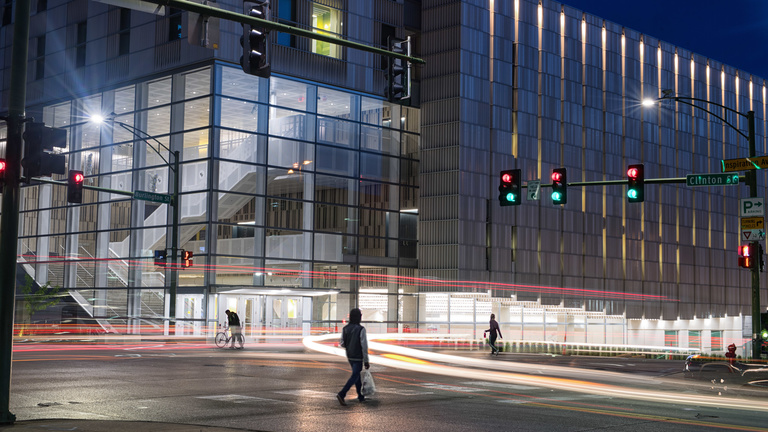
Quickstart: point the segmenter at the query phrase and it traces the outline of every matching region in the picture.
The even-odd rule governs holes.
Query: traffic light
[[[567,204],[567,183],[566,168],[558,168],[553,170],[551,175],[552,185],[552,192],[551,196],[552,198],[553,204]]]
[[[167,265],[167,250],[163,249],[164,250],[154,250],[154,262],[155,266],[159,266],[164,267]]]
[[[5,181],[6,166],[6,162],[5,159],[0,159],[0,188],[4,185]]]
[[[243,24],[243,35],[240,41],[243,49],[243,53],[240,60],[242,68],[245,73],[262,77],[269,78],[271,74],[271,67],[268,57],[268,31],[266,28],[249,24]],[[270,10],[268,1],[246,1],[244,4],[244,14],[249,16],[266,20],[270,20]]]
[[[411,97],[411,73],[410,64],[403,59],[391,57],[387,57],[387,71],[386,75],[387,85],[387,97],[389,101],[394,102],[402,101]],[[404,40],[391,38],[388,38],[389,51],[396,53],[411,56],[411,48],[410,37]]]
[[[768,313],[761,313],[761,330],[760,335],[762,340],[764,341],[768,340]]]
[[[66,129],[48,127],[43,123],[32,122],[26,124],[25,131],[23,134],[24,144],[24,156],[22,160],[22,165],[24,168],[24,174],[27,179],[35,177],[50,177],[53,173],[60,174],[66,174],[65,160],[65,156],[60,154],[49,153],[55,147],[62,148],[66,147],[67,133]]]
[[[762,256],[763,252],[762,247],[759,242],[751,242],[740,246],[739,253],[739,265],[740,267],[752,269],[757,268],[762,272],[764,267]]]
[[[627,197],[629,202],[644,202],[644,164],[635,164],[633,165],[629,165],[627,170],[628,182]]]
[[[193,252],[184,250],[182,248],[181,253],[181,264],[182,268],[187,268],[192,266],[193,264]]]
[[[515,169],[502,171],[500,172],[499,197],[500,205],[502,206],[521,205],[521,169]]]
[[[70,170],[68,175],[67,196],[67,202],[72,203],[82,203],[83,193],[83,187],[84,175],[82,171]]]

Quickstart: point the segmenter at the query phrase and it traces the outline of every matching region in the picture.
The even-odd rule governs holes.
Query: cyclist
[[[240,346],[242,349],[244,342],[243,337],[241,331],[241,324],[238,315],[234,312],[226,309],[225,313],[228,318],[228,325],[230,329],[232,340],[231,349],[236,349],[235,344],[238,339],[240,342]]]

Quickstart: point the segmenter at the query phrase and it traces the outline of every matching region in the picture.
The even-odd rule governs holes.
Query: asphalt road
[[[244,350],[222,350],[208,345],[151,343],[132,345],[19,344],[15,350],[12,376],[11,409],[19,422],[40,419],[81,419],[105,421],[105,430],[121,430],[114,421],[139,421],[183,424],[196,431],[195,425],[262,431],[562,431],[687,431],[720,430],[768,431],[765,411],[739,408],[739,399],[768,407],[768,390],[726,377],[683,378],[681,361],[511,354],[490,358],[484,353],[460,353],[461,358],[491,360],[502,366],[518,363],[536,367],[519,375],[522,382],[489,380],[483,368],[469,367],[470,375],[455,376],[443,371],[433,374],[372,364],[378,392],[368,403],[360,404],[354,399],[354,391],[348,396],[349,406],[341,407],[334,397],[350,374],[345,359],[295,348],[269,352],[248,347]],[[658,400],[636,400],[633,392],[662,390]],[[593,389],[588,392],[567,390],[576,382]],[[467,366],[429,363],[436,370],[445,366]],[[702,404],[690,403],[690,397],[701,398]],[[674,395],[689,398],[682,404]],[[626,397],[614,389],[624,389]]]

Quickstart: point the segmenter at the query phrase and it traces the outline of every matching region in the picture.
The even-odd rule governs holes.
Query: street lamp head
[[[98,114],[94,114],[89,117],[89,121],[97,125],[103,123],[105,119],[104,118],[102,115]]]
[[[656,100],[650,99],[645,99],[642,101],[642,105],[648,107],[654,106],[657,102]]]

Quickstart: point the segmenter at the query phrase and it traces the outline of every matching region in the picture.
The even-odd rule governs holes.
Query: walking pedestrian
[[[491,355],[498,355],[499,349],[495,345],[497,337],[497,332],[499,338],[504,338],[501,334],[500,328],[498,323],[495,319],[495,314],[491,314],[490,319],[490,328],[484,331],[484,338],[486,335],[486,333],[490,333],[488,343],[492,350]]]
[[[361,373],[363,366],[367,369],[370,367],[369,362],[366,330],[361,324],[362,312],[357,308],[353,308],[349,314],[349,323],[343,328],[341,336],[340,345],[346,349],[346,355],[352,369],[352,374],[343,388],[336,396],[341,405],[346,406],[345,398],[348,391],[355,385],[359,402],[365,402],[365,398],[361,392]]]

